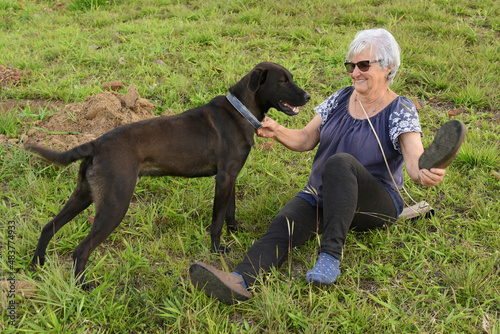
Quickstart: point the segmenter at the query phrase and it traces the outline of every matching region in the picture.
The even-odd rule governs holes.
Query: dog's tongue
[[[287,107],[291,109],[294,112],[299,112],[299,108],[295,106],[292,106],[287,103],[283,101],[282,104]]]

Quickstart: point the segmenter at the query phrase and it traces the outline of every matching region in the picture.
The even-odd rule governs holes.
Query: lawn
[[[131,0],[0,0],[0,91],[0,278],[2,282],[0,330],[5,333],[240,333],[317,333],[321,332],[362,333],[500,333],[500,26],[500,2],[492,0],[301,1]],[[78,163],[60,169],[40,161],[22,149],[26,138],[52,117],[66,115],[69,120],[80,121],[63,106],[82,102],[103,92],[103,82],[120,81],[125,85],[117,93],[124,94],[134,84],[140,96],[156,105],[151,116],[175,114],[205,103],[223,93],[262,60],[280,63],[292,71],[296,83],[312,95],[311,101],[293,118],[271,109],[269,116],[290,128],[302,128],[314,115],[313,108],[336,90],[351,83],[343,65],[345,53],[357,30],[383,27],[392,32],[402,48],[402,66],[391,89],[419,102],[424,145],[429,146],[438,128],[452,117],[465,123],[469,132],[442,185],[424,189],[406,178],[406,204],[427,200],[437,212],[431,219],[402,220],[388,229],[349,234],[345,247],[339,280],[332,287],[318,288],[305,283],[305,272],[315,264],[317,239],[294,251],[282,267],[263,276],[253,289],[254,299],[230,307],[204,295],[190,285],[188,269],[193,261],[203,261],[219,268],[234,268],[248,248],[262,235],[278,210],[305,185],[315,152],[297,153],[259,138],[237,180],[237,217],[243,228],[231,236],[224,231],[222,243],[231,247],[230,254],[211,254],[209,234],[215,179],[143,178],[137,185],[128,213],[117,230],[91,254],[86,277],[96,288],[90,293],[78,288],[72,274],[71,252],[89,232],[94,211],[92,206],[59,231],[48,246],[46,265],[33,274],[29,266],[42,227],[59,212],[75,187]],[[57,133],[64,139],[71,131],[63,126],[46,131],[46,141]],[[16,298],[9,293],[10,281],[16,281]]]

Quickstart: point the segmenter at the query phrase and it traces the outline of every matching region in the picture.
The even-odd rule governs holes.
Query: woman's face
[[[391,69],[384,70],[377,61],[370,64],[368,71],[364,72],[362,71],[356,66],[353,72],[350,74],[354,88],[361,94],[365,93],[376,92],[380,90],[387,90],[389,85],[385,75],[390,73]],[[369,48],[362,50],[358,55],[353,57],[350,61],[354,63],[365,60],[377,60]]]

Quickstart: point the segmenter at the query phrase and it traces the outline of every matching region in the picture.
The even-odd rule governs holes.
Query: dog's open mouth
[[[280,109],[286,114],[290,116],[293,116],[298,114],[299,112],[299,107],[295,106],[293,106],[284,101],[280,100],[279,103]]]

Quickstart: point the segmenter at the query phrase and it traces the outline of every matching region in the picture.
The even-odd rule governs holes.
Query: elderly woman
[[[311,150],[319,144],[307,185],[283,207],[270,225],[267,231],[248,251],[243,260],[230,274],[200,262],[194,263],[190,269],[191,281],[200,289],[226,303],[244,300],[253,297],[246,287],[253,285],[258,274],[282,263],[287,257],[290,248],[302,245],[315,236],[321,234],[318,259],[315,266],[306,274],[306,280],[314,284],[332,285],[340,274],[340,262],[348,229],[362,231],[391,225],[403,210],[403,201],[398,190],[403,184],[403,162],[410,179],[424,186],[433,186],[442,182],[445,174],[444,165],[439,168],[419,169],[419,159],[424,152],[421,137],[421,129],[417,112],[411,100],[389,90],[400,65],[399,45],[391,34],[383,29],[359,31],[347,52],[345,66],[352,80],[352,85],[338,90],[315,109],[317,114],[303,129],[289,129],[268,118],[264,119],[263,126],[256,134],[262,137],[273,138],[295,152]],[[438,161],[441,155],[452,156],[459,148],[453,147],[454,152],[438,149],[428,158]]]

